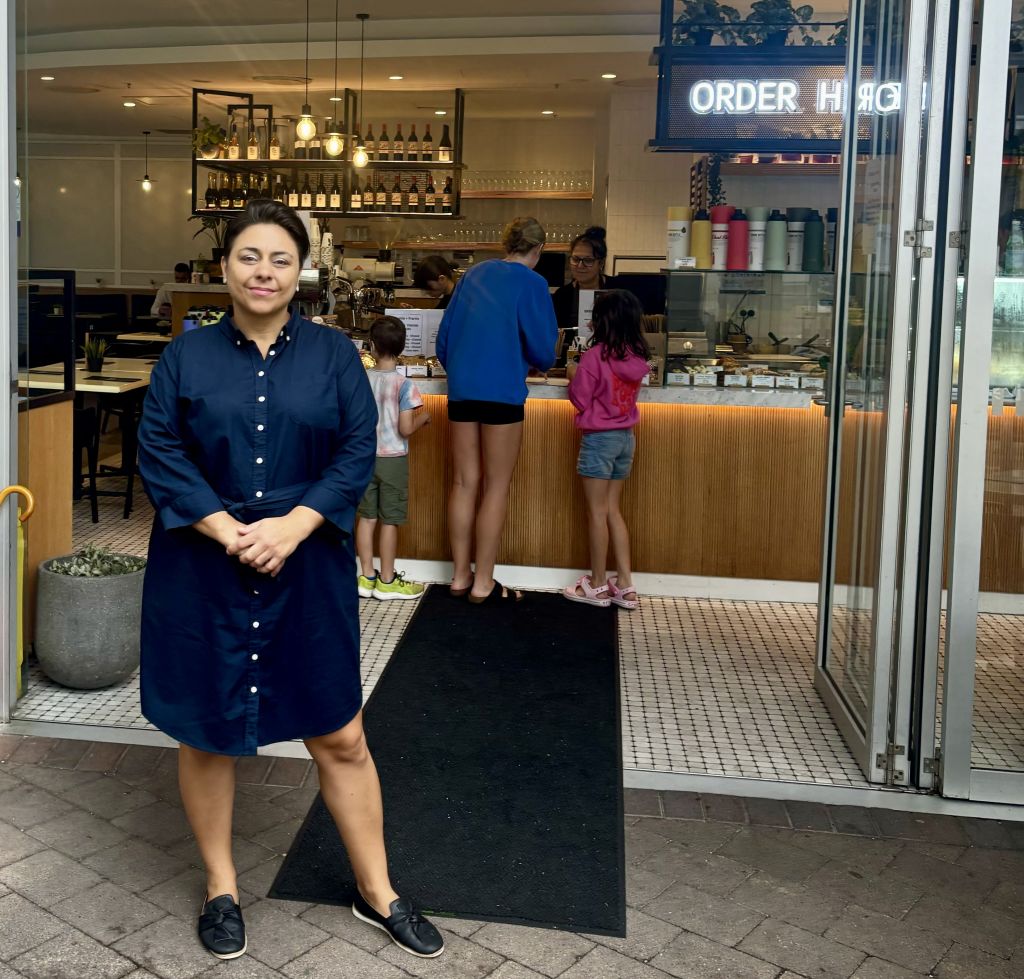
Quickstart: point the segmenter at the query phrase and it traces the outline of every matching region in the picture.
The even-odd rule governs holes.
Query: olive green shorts
[[[357,510],[359,516],[368,519],[379,519],[384,523],[391,525],[401,525],[407,521],[408,487],[408,456],[385,457],[377,455],[373,476]]]

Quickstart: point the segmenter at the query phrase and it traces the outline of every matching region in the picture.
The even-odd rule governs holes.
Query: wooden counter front
[[[634,468],[624,490],[623,505],[631,533],[634,571],[683,575],[815,582],[819,579],[827,440],[827,420],[819,405],[794,408],[701,404],[641,403]],[[499,561],[506,564],[576,569],[588,567],[585,502],[575,468],[579,442],[572,405],[562,398],[530,398],[527,402],[523,446],[514,477]],[[879,501],[883,439],[882,416],[876,412],[848,411],[845,417],[836,563],[836,581],[845,585],[872,585],[877,564]],[[446,508],[451,471],[445,396],[423,395],[433,422],[411,438],[409,523],[399,531],[399,555],[407,558],[449,560]],[[1024,504],[986,493],[982,552],[982,591],[1024,594]],[[1008,414],[989,418],[987,472],[1024,472],[1024,418]]]

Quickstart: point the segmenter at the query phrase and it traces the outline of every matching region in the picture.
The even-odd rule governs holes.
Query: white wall
[[[41,138],[30,141],[23,180],[25,192],[20,262],[34,268],[76,270],[80,285],[154,285],[170,280],[175,263],[210,254],[212,242],[203,236],[193,241],[198,225],[187,221],[191,211],[190,145],[182,139],[173,144],[150,141],[149,174],[154,183],[150,193],[142,191],[140,182],[146,168],[143,143],[52,140]]]

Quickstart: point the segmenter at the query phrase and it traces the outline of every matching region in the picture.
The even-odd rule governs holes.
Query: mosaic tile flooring
[[[816,606],[807,604],[739,602],[674,598],[645,598],[638,614],[620,613],[622,648],[623,755],[626,768],[661,772],[737,776],[848,786],[867,784],[812,684]],[[977,766],[1024,768],[1024,617],[985,614],[980,623],[974,762]],[[32,670],[15,718],[144,728],[148,725],[138,712],[137,681],[134,677],[118,687],[96,692],[68,691]],[[131,553],[145,554],[153,511],[141,496],[130,520],[122,519],[118,500],[101,500],[101,522],[92,525],[85,501],[75,504],[75,544],[93,542]],[[414,610],[414,603],[387,603],[361,602],[364,692],[370,693]]]

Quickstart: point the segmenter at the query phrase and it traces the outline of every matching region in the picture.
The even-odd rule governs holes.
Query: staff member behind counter
[[[603,227],[592,226],[571,240],[569,262],[571,277],[570,282],[558,288],[553,295],[553,301],[557,323],[560,328],[574,330],[578,324],[579,298],[580,290],[592,290],[616,288],[615,280],[603,273],[607,255],[606,232]]]
[[[426,256],[417,266],[414,275],[414,285],[438,298],[437,309],[446,309],[454,291],[457,278],[457,274],[454,268],[442,257],[438,255]]]

